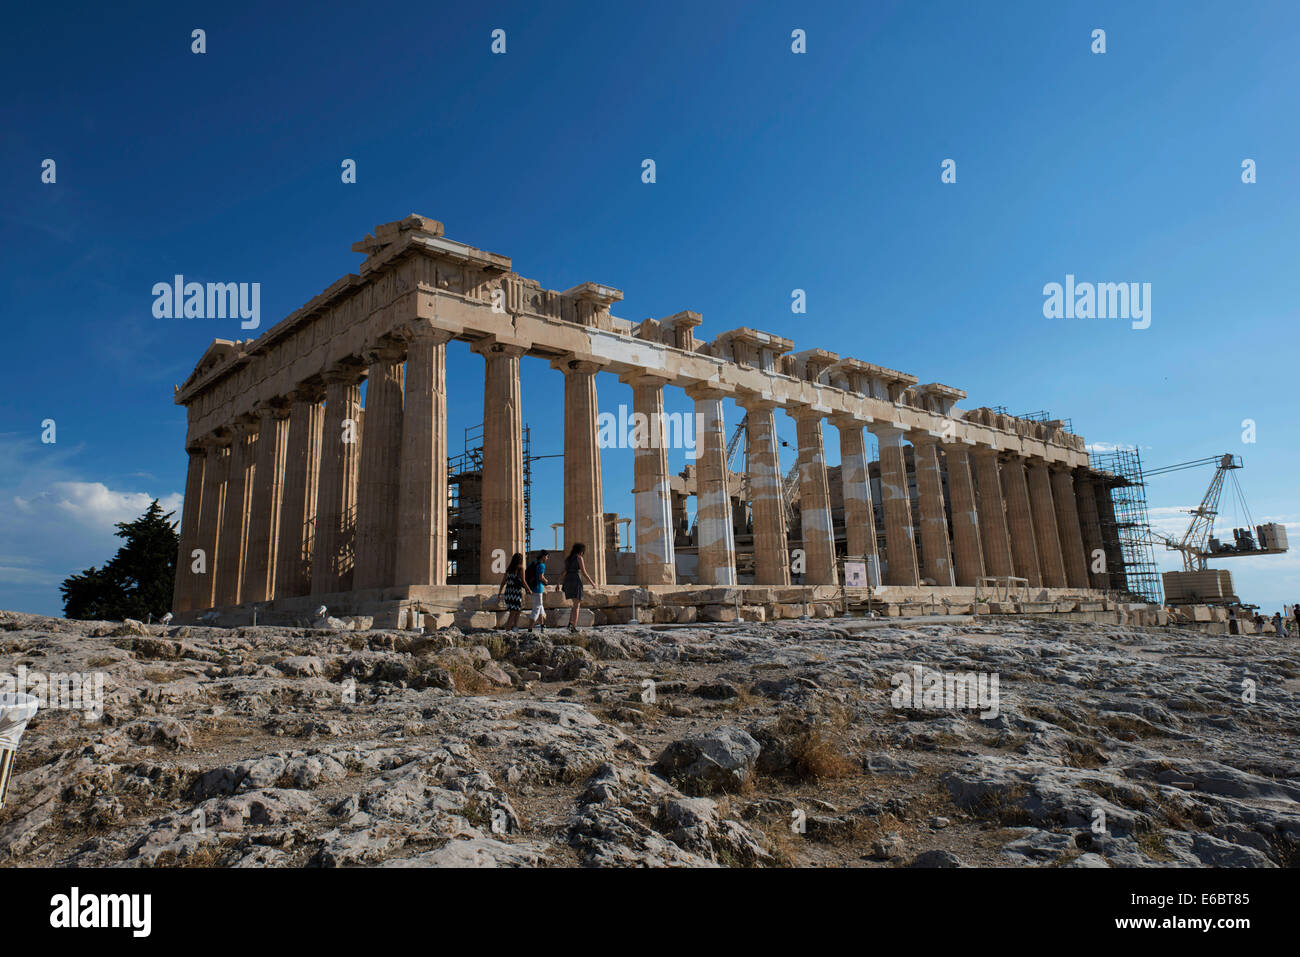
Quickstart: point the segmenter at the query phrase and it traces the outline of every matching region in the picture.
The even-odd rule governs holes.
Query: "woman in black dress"
[[[572,604],[568,628],[570,632],[575,632],[583,593],[583,578],[595,588],[596,583],[587,572],[584,559],[585,543],[576,542],[564,562],[564,573],[560,588],[567,599],[571,600]]]
[[[499,604],[504,592],[505,606],[509,612],[506,629],[514,629],[517,625],[522,603],[522,597],[526,586],[523,573],[524,563],[524,555],[515,552],[500,584],[497,597]]]

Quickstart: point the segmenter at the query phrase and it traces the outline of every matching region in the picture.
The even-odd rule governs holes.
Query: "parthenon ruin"
[[[365,256],[358,275],[348,275],[254,340],[214,340],[174,399],[186,407],[188,464],[173,609],[182,622],[204,613],[240,624],[256,609],[263,622],[299,619],[320,603],[337,613],[374,616],[376,625],[404,626],[415,608],[453,608],[467,597],[495,592],[494,555],[525,551],[520,360],[538,356],[563,373],[563,534],[565,545],[585,541],[597,608],[609,582],[597,421],[599,373],[612,373],[632,388],[634,412],[663,413],[665,386],[683,388],[704,424],[695,470],[697,557],[689,577],[678,568],[667,456],[662,438],[635,449],[635,588],[652,593],[694,595],[693,604],[723,606],[718,589],[736,591],[735,605],[807,608],[839,590],[844,559],[880,572],[878,595],[895,603],[938,593],[969,604],[982,580],[1018,579],[1048,599],[1124,588],[1107,475],[1091,470],[1083,439],[1056,421],[1031,421],[986,409],[958,410],[962,390],[817,348],[792,353],[792,341],[743,326],[704,340],[696,335],[702,316],[690,311],[634,324],[610,314],[622,292],[592,281],[558,293],[513,272],[510,258],[449,240],[440,222],[414,215],[382,225],[351,248]],[[465,341],[484,361],[480,582],[486,587],[448,585],[446,348],[451,339]],[[723,398],[745,409],[753,573],[739,574]],[[799,540],[791,540],[775,424],[778,409],[797,423]],[[838,430],[841,467],[827,470],[822,423]],[[868,462],[864,428],[879,441],[879,464]]]

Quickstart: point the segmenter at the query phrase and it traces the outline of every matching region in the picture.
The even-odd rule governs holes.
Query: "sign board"
[[[845,561],[844,566],[844,583],[846,587],[866,587],[868,583],[867,578],[867,563],[862,561]]]

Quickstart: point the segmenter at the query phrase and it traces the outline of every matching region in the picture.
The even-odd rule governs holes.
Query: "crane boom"
[[[1197,508],[1191,511],[1193,518],[1177,547],[1183,556],[1185,571],[1204,570],[1207,550],[1216,517],[1225,477],[1229,470],[1242,468],[1240,459],[1230,454],[1224,454],[1218,458],[1217,466],[1209,487]]]
[[[794,499],[799,483],[799,466],[797,462],[784,477],[782,488],[784,506],[786,515],[787,527],[793,522]]]
[[[731,471],[735,471],[734,466],[735,455],[742,439],[746,434],[748,415],[746,414],[737,425],[727,443],[725,456],[726,468]],[[740,492],[742,499],[748,499],[748,477],[747,472],[741,472],[740,481],[741,485]],[[698,523],[698,511],[691,529],[693,533]]]
[[[734,431],[728,442],[726,450],[726,459],[728,468],[731,468],[734,460],[735,453],[739,445],[740,440],[744,436],[747,426],[747,421],[748,415],[746,414],[741,420]]]
[[[1213,455],[1185,462],[1150,470],[1143,471],[1146,477],[1213,464],[1217,466],[1222,465],[1225,459],[1235,459],[1235,464],[1227,466],[1231,468],[1242,468],[1239,457],[1228,455]]]
[[[783,499],[788,524],[793,518],[793,512],[794,494],[797,489],[799,478],[798,463],[784,477],[782,485]],[[748,415],[746,414],[737,426],[728,441],[726,451],[726,460],[730,469],[736,452],[747,429]],[[741,481],[747,483],[747,477]]]

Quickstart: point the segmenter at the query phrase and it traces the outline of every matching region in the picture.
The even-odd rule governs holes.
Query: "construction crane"
[[[1233,472],[1243,467],[1241,457],[1226,453],[1147,471],[1146,477],[1194,468],[1211,464],[1216,466],[1214,476],[1198,507],[1189,510],[1193,520],[1179,539],[1152,531],[1152,537],[1164,544],[1167,549],[1180,551],[1185,572],[1206,571],[1206,559],[1285,553],[1288,549],[1284,527],[1276,524],[1254,526],[1242,491]],[[1234,543],[1229,545],[1212,536],[1224,485],[1231,484],[1239,513],[1245,517],[1245,528],[1233,528]]]
[[[740,442],[746,431],[748,415],[746,414],[737,426],[728,442],[726,450],[726,458],[727,466],[734,471],[733,465],[735,454],[739,446]]]
[[[726,466],[729,471],[736,472],[734,465],[735,456],[747,429],[748,414],[746,414],[735,428],[727,443],[725,457]],[[741,477],[741,487],[738,491],[742,500],[748,500],[748,477],[747,470],[741,470],[739,473]],[[690,535],[694,536],[698,525],[698,510],[691,522]]]
[[[799,466],[797,462],[785,476],[782,488],[787,527],[793,523],[795,494],[798,490],[799,480]]]
[[[1167,549],[1179,551],[1183,557],[1184,571],[1197,571],[1205,569],[1205,554],[1211,537],[1225,478],[1233,470],[1240,469],[1242,465],[1239,457],[1228,454],[1212,456],[1147,471],[1147,477],[1194,468],[1209,464],[1217,465],[1209,487],[1197,508],[1190,510],[1192,521],[1181,537],[1177,539],[1154,531],[1152,536],[1165,545]]]
[[[797,463],[784,477],[782,488],[787,527],[793,520],[794,500],[800,478]],[[746,413],[727,442],[726,457],[728,468],[734,470],[734,458],[747,429],[748,416]],[[748,498],[748,470],[743,470],[742,475],[742,497]]]

